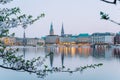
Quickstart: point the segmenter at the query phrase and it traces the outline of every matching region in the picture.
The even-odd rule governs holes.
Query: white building
[[[70,34],[64,34],[64,37],[61,36],[59,41],[61,45],[69,45],[77,43],[75,41],[76,39],[71,37],[73,36]]]
[[[91,43],[94,44],[114,44],[114,34],[112,33],[105,32],[107,33],[93,33],[91,36]]]
[[[38,40],[37,44],[40,45],[45,45],[45,40],[43,39],[38,39]]]
[[[27,42],[26,45],[29,46],[36,46],[38,41],[37,39],[33,38],[26,38]]]
[[[87,33],[83,33],[85,34],[79,34],[76,39],[76,42],[79,43],[90,43],[90,35]]]
[[[43,39],[35,38],[26,38],[27,42],[27,44],[25,45],[29,46],[33,46],[40,45],[44,45],[45,43]]]

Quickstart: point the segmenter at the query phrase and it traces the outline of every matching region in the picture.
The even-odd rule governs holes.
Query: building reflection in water
[[[76,52],[76,48],[75,47],[71,47],[71,56],[75,56]]]
[[[49,55],[50,59],[50,66],[53,67],[53,63],[54,53],[52,52],[50,52],[50,57]]]
[[[115,57],[116,58],[120,58],[120,48],[110,48],[102,47],[92,48],[88,46],[84,47],[86,46],[81,47],[76,47],[78,48],[74,47],[57,47],[47,48],[45,49],[46,53],[52,52],[55,54],[50,56],[50,63],[52,68],[54,60],[54,58],[53,60],[54,56],[61,56],[61,65],[64,66],[64,63],[65,57],[69,57],[70,58],[78,56],[81,57],[87,58],[91,56],[92,57],[96,59],[101,59],[110,60],[114,58]]]
[[[116,58],[120,59],[120,48],[114,48],[113,52],[113,56]]]
[[[74,47],[59,47],[59,52],[58,50],[59,54],[64,54],[66,56],[72,56],[72,57],[76,55],[76,48]]]
[[[32,47],[28,48],[20,48],[19,53],[20,54],[22,54],[26,60],[27,59],[32,58],[32,57],[38,55],[39,57],[39,53],[43,52],[45,54],[43,55],[48,54],[51,52],[53,52],[53,54],[52,54],[48,57],[50,66],[52,67],[55,65],[53,65],[55,61],[55,58],[58,58],[56,59],[60,58],[61,66],[64,66],[65,64],[64,65],[66,58],[74,58],[78,57],[87,58],[91,57],[95,59],[101,59],[108,60],[112,60],[113,58],[120,59],[120,48],[108,48],[102,47],[92,48],[88,46],[85,47],[84,45],[83,47],[82,46],[78,47],[77,48],[75,47],[53,47],[37,48],[30,48]],[[35,55],[34,54],[35,52]],[[27,58],[28,57],[30,58]]]
[[[93,48],[92,51],[92,56],[96,58],[105,58],[105,50],[107,50],[103,47],[96,47],[98,48]]]
[[[53,48],[55,49],[51,48],[53,49],[47,48],[46,51],[48,54],[51,50],[54,54],[55,52],[55,56],[58,55],[65,54],[63,55],[67,57],[71,57],[78,56],[87,57],[91,56],[95,58],[108,58],[112,56],[112,51],[114,53],[116,54],[117,52],[117,54],[120,53],[120,51],[116,51],[116,49],[114,49],[114,52],[113,51],[113,49],[111,48],[100,47],[96,48],[86,47],[77,47],[79,48],[71,47],[61,47],[57,48]]]
[[[55,56],[58,55],[64,54],[67,58],[67,56],[70,57],[78,56],[82,56],[86,57],[87,55],[87,57],[91,55],[91,53],[92,49],[89,47],[77,47],[79,48],[73,47],[55,47],[51,48],[47,47],[46,49],[45,47],[45,53],[50,53],[51,52],[55,53]]]
[[[53,54],[55,55],[50,55],[50,62],[51,68],[53,66],[54,56],[61,56],[61,65],[64,66],[64,58],[67,57],[71,57],[71,58],[75,56],[83,56],[85,57],[88,56],[86,57],[90,56],[91,52],[91,48],[89,47],[78,47],[80,48],[72,47],[46,47],[45,49],[45,53],[47,53],[47,54],[51,52],[55,53]]]
[[[45,47],[45,53],[48,54],[51,52],[55,53],[55,56],[59,54],[58,47]]]
[[[25,60],[25,58],[26,48],[24,46],[23,48],[23,56]]]
[[[78,52],[80,55],[81,56],[87,57],[90,56],[91,52],[91,48],[89,47],[79,47],[78,50]]]
[[[62,66],[64,66],[64,52],[63,54],[62,52],[61,57]]]

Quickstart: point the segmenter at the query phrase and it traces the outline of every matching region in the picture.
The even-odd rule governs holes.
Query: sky
[[[120,31],[120,26],[115,24],[108,21],[102,20],[100,18],[100,11],[102,11],[109,14],[111,19],[115,20],[119,22],[120,22],[120,18],[117,16],[120,16],[120,4],[116,5],[113,5],[105,3],[99,0],[15,0],[3,6],[11,8],[14,7],[18,7],[20,8],[22,13],[33,15],[35,17],[41,14],[41,13],[45,13],[45,17],[37,21],[32,25],[28,26],[26,30],[26,37],[33,37],[31,38],[37,37],[39,38],[43,36],[49,35],[49,31],[51,23],[53,23],[54,32],[56,35],[60,35],[61,34],[62,22],[64,26],[64,30],[65,34],[71,34],[76,35],[82,33],[87,33],[91,34],[95,32],[111,32],[115,33]],[[17,37],[23,37],[23,29],[20,25],[19,27],[10,29],[10,33],[12,33],[14,32]]]

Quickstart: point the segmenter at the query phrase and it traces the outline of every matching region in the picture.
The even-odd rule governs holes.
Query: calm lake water
[[[7,69],[0,68],[0,80],[120,80],[120,48],[98,48],[94,49],[89,47],[90,46],[85,47],[85,46],[83,47],[76,48],[74,47],[54,47],[38,47],[40,48],[34,47],[26,47],[25,49],[21,47],[19,50],[18,54],[23,54],[26,60],[27,59],[31,59],[35,57],[41,56],[43,57],[50,52],[54,52],[53,56],[52,57],[50,56],[46,59],[45,64],[46,64],[50,67],[60,67],[63,65],[68,68],[75,69],[76,67],[88,65],[94,64],[103,63],[103,66],[99,67],[97,67],[94,69],[87,69],[82,72],[76,72],[72,74],[68,73],[57,72],[55,73],[50,73],[43,79],[36,77],[38,76],[34,74],[30,74],[26,72],[20,72],[9,70],[5,70]]]

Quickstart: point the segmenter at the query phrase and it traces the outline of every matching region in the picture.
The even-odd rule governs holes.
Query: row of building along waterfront
[[[0,40],[2,43],[8,46],[34,46],[39,45],[40,46],[45,44],[45,41],[43,39],[37,38],[27,38],[23,39],[25,38],[12,37],[2,37]]]
[[[49,36],[48,34],[45,38],[45,44],[47,45],[54,44],[65,45],[69,45],[67,46],[72,45],[76,45],[76,44],[80,46],[81,45],[112,45],[116,44],[114,45],[120,44],[120,33],[116,33],[118,34],[107,32],[103,33],[99,33],[99,32],[91,34],[91,35],[87,33],[82,33],[77,35],[67,34],[64,33],[64,28],[62,23],[61,33],[60,37],[59,35],[55,35],[54,33],[53,24],[51,24],[50,27]]]
[[[120,33],[109,33],[111,32],[99,33],[99,32],[91,34],[91,35],[87,33],[81,33],[77,35],[67,34],[65,34],[64,29],[63,23],[62,26],[61,31],[61,35],[57,35],[54,33],[53,24],[51,24],[50,27],[49,35],[44,36],[46,37],[40,38],[27,38],[23,39],[25,38],[11,37],[4,37],[0,38],[0,41],[6,45],[11,46],[15,45],[16,46],[22,46],[26,45],[27,46],[46,45],[50,45],[52,44],[57,45],[61,45],[66,46],[75,45],[77,44],[78,46],[85,45],[91,45],[89,46],[94,45],[119,45],[120,43]]]

